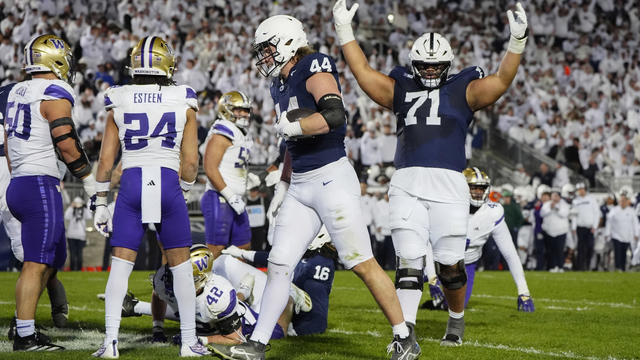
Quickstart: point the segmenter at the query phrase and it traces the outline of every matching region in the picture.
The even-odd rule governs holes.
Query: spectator
[[[545,163],[541,163],[539,167],[539,171],[535,173],[532,177],[531,184],[535,186],[539,184],[543,184],[551,187],[555,174],[549,171],[549,166]]]
[[[543,219],[542,226],[544,233],[544,238],[548,268],[550,272],[563,272],[564,260],[564,251],[567,234],[569,230],[569,205],[561,198],[559,189],[554,189],[551,193],[551,200],[544,203],[540,211],[540,215]]]
[[[82,270],[83,260],[83,250],[86,244],[86,221],[92,219],[92,213],[85,206],[84,202],[81,197],[76,197],[65,211],[64,217],[68,224],[66,228],[66,235],[69,247],[70,261],[70,269],[73,271],[77,271]]]
[[[613,242],[615,261],[615,268],[619,271],[626,271],[627,252],[630,246],[633,250],[637,245],[640,234],[640,225],[635,211],[631,205],[631,201],[632,191],[624,187],[617,195],[619,205],[614,207],[607,215],[605,234],[606,238]]]
[[[574,234],[577,239],[577,260],[576,269],[582,271],[586,271],[590,270],[591,260],[594,250],[594,237],[600,221],[600,209],[596,200],[589,194],[587,194],[586,185],[581,182],[576,184],[576,197],[572,200],[571,212],[575,215]]]

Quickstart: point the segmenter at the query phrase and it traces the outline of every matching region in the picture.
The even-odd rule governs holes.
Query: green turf
[[[509,272],[482,272],[477,274],[475,290],[465,316],[466,322],[465,345],[459,348],[440,348],[437,340],[444,332],[447,316],[446,312],[419,311],[417,331],[423,352],[422,359],[621,359],[640,358],[640,273],[526,273],[527,279],[535,302],[536,312],[532,314],[517,313],[515,287]],[[322,335],[292,338],[272,342],[272,349],[268,353],[268,359],[384,359],[386,347],[391,338],[390,329],[368,292],[351,272],[337,272],[331,297],[328,332]],[[104,324],[103,302],[96,298],[96,294],[104,291],[107,273],[61,273],[59,276],[65,285],[70,303],[73,307],[70,314],[70,330],[49,329],[46,333],[78,350],[47,354],[7,353],[11,346],[6,337],[6,330],[14,310],[14,289],[17,273],[0,273],[0,352],[1,359],[87,359],[100,343]],[[143,341],[151,329],[151,319],[142,317],[122,319],[121,359],[167,359],[177,357],[178,349],[172,346],[152,346]],[[130,289],[141,299],[148,300],[152,294],[147,272],[135,272],[129,282]],[[41,299],[36,322],[47,327],[52,325],[49,314],[48,299],[46,293]],[[165,325],[169,334],[178,333],[178,324],[167,321]]]

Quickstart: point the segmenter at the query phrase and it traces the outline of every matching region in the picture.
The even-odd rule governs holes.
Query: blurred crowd
[[[372,194],[372,237],[384,247],[390,237],[385,218],[373,219],[385,210],[385,186],[393,171],[396,127],[393,114],[373,103],[360,89],[343,60],[333,27],[332,1],[198,0],[122,0],[118,2],[103,0],[0,0],[0,84],[22,80],[23,47],[34,34],[54,33],[71,43],[77,64],[74,85],[79,98],[72,115],[91,159],[97,159],[106,117],[103,107],[103,94],[109,86],[128,83],[128,54],[139,39],[147,35],[161,36],[169,42],[177,54],[178,68],[174,78],[178,84],[188,84],[198,92],[200,104],[198,116],[200,141],[204,141],[208,128],[216,118],[215,105],[223,92],[240,89],[253,99],[252,124],[249,131],[255,144],[250,161],[253,165],[271,164],[278,156],[279,150],[273,128],[275,114],[268,90],[269,80],[260,76],[253,65],[251,42],[255,28],[262,19],[274,14],[289,13],[303,21],[311,46],[336,58],[349,122],[345,144],[349,157],[360,174],[365,193]],[[483,127],[494,126],[512,138],[545,153],[560,163],[557,169],[549,169],[544,163],[536,174],[529,174],[519,165],[514,175],[514,185],[544,184],[558,188],[569,184],[568,168],[583,174],[593,187],[597,171],[606,171],[617,177],[640,173],[640,79],[639,54],[640,8],[635,1],[609,0],[576,0],[562,1],[535,0],[524,3],[529,23],[530,35],[522,64],[512,86],[496,105],[476,113],[476,123]],[[482,66],[488,74],[496,72],[510,35],[505,11],[515,2],[500,0],[467,0],[453,1],[431,0],[361,0],[356,19],[356,36],[374,68],[388,74],[396,64],[407,65],[412,40],[427,31],[436,31],[448,38],[456,55],[450,74],[469,66]],[[470,129],[467,158],[471,156],[471,143],[478,130]]]

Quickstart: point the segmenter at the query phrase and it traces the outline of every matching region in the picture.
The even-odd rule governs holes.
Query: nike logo
[[[147,186],[155,186],[155,183],[152,179],[148,184],[147,182]]]
[[[330,180],[326,182],[322,182],[323,186],[325,186],[333,181],[334,180]]]

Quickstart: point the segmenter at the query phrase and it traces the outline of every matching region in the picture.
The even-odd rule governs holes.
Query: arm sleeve
[[[253,262],[255,267],[266,267],[268,264],[268,260],[269,252],[265,251],[256,251]]]
[[[518,290],[518,294],[530,295],[528,287],[524,275],[524,271],[510,234],[505,222],[501,221],[492,231],[492,235],[502,255],[507,263]]]

